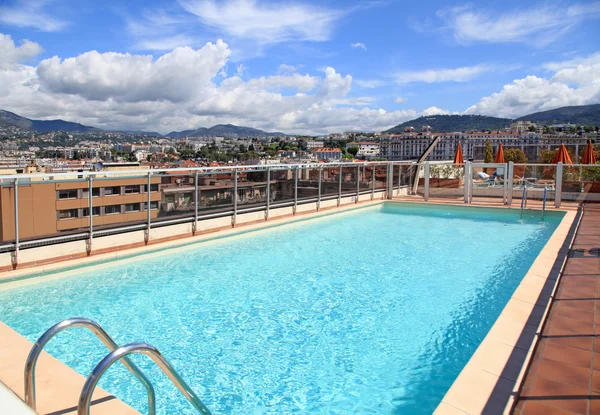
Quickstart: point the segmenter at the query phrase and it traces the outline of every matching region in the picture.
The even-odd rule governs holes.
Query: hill
[[[459,132],[477,130],[477,131],[486,130],[500,130],[510,126],[511,120],[506,118],[501,118],[478,115],[436,115],[432,116],[423,116],[416,119],[405,122],[385,131],[391,133],[402,133],[408,127],[414,127],[416,131],[421,131],[422,126],[427,125],[431,127],[433,131],[440,132]]]
[[[282,136],[286,134],[278,132],[267,132],[257,129],[248,127],[238,126],[230,124],[220,124],[209,128],[205,128],[203,127],[196,130],[187,130],[179,132],[175,131],[168,134],[165,136],[170,138],[191,137],[215,136],[234,137],[245,137],[268,136]]]
[[[0,127],[15,126],[25,130],[33,130],[39,132],[61,131],[70,132],[86,132],[101,131],[100,129],[58,119],[56,120],[34,120],[23,117],[8,111],[0,110]]]
[[[541,112],[534,113],[517,119],[517,120],[530,121],[539,124],[544,124],[549,125],[556,124],[569,123],[577,125],[590,126],[596,126],[600,125],[600,104],[591,104],[593,105],[573,106],[569,106]]]

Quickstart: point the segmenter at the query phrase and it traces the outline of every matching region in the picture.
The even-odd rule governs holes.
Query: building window
[[[140,203],[133,203],[131,204],[126,204],[125,207],[125,212],[139,212],[140,210]]]
[[[93,216],[99,216],[100,214],[100,207],[94,207],[92,208]],[[83,208],[82,211],[82,217],[88,217],[89,215],[89,208]]]
[[[157,210],[159,207],[159,202],[157,201],[151,201],[150,204],[151,210]],[[144,204],[144,209],[147,210],[148,203],[146,201]]]
[[[140,186],[138,185],[127,185],[129,186],[125,186],[125,194],[135,194],[140,193]]]
[[[121,213],[121,206],[119,205],[112,205],[110,206],[106,206],[104,207],[104,211],[105,215],[117,214]]]
[[[92,188],[92,197],[99,197],[100,195],[100,188]],[[88,198],[89,196],[89,188],[87,189],[83,189],[82,192],[82,198]]]
[[[58,198],[61,199],[76,199],[77,197],[77,189],[71,189],[67,190],[59,190],[58,193]]]
[[[69,209],[67,210],[62,210],[58,211],[58,217],[60,220],[64,219],[68,219],[77,218],[78,216],[78,210],[76,209]]]
[[[120,195],[121,193],[121,187],[119,186],[115,186],[111,187],[108,187],[104,188],[104,194],[105,196],[116,195]]]
[[[159,185],[157,184],[151,184],[150,187],[150,191],[153,192],[157,192],[159,189]],[[148,191],[148,185],[144,185],[144,192],[147,193]]]

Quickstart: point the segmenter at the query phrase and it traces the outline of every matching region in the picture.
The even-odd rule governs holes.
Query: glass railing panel
[[[271,203],[275,204],[289,202],[293,202],[294,198],[295,168],[291,165],[290,168],[275,168],[271,169]]]
[[[556,169],[555,165],[532,164],[515,164],[513,168],[513,200],[521,200],[523,196],[523,188],[527,186],[527,196],[528,200],[543,200],[545,191],[547,200],[554,200],[556,188]]]
[[[465,169],[464,165],[457,165],[450,163],[432,163],[430,166],[430,197],[443,198],[457,198],[464,197],[464,183],[465,185],[464,174]]]
[[[312,168],[307,167],[298,169],[298,201],[300,202],[310,200],[317,199],[318,195],[318,185],[320,170],[320,168]]]
[[[348,163],[342,167],[342,196],[355,196],[357,192],[357,182],[360,176],[359,169],[363,168],[355,163]]]
[[[268,182],[267,181],[267,172],[266,168],[261,170],[247,169],[242,169],[238,170],[238,209],[266,207]]]
[[[583,165],[563,165],[563,171],[562,196],[561,194],[562,201],[574,202],[593,201],[595,202],[600,201],[600,164],[592,165]]]
[[[321,189],[321,197],[330,197],[338,195],[340,174],[340,168],[336,166],[337,167],[330,167],[326,165],[322,168]]]

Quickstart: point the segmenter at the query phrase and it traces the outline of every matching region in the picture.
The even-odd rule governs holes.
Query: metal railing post
[[[372,168],[372,172],[371,195],[371,200],[375,199],[374,198],[375,188],[375,165],[372,165],[371,168]]]
[[[298,196],[298,180],[299,166],[296,166],[294,176],[294,197],[293,214],[295,215],[297,210]]]
[[[270,174],[270,169],[268,166],[266,170],[267,174],[267,179],[266,200],[266,205],[265,220],[269,220],[270,206],[270,197],[271,199],[270,190],[270,181],[271,183]]]
[[[320,209],[321,202],[322,186],[322,172],[323,170],[321,166],[319,166],[318,171],[318,192],[317,211],[321,210]]]
[[[563,173],[563,163],[559,162],[556,166],[555,193],[555,206],[556,208],[560,208],[562,199],[562,195]]]
[[[400,194],[400,190],[402,182],[402,166],[400,163],[398,166],[399,170],[398,175],[398,195]]]
[[[341,165],[339,168],[338,187],[338,197],[337,204],[338,208],[341,204],[342,190],[343,171],[343,167]]]
[[[391,162],[387,164],[386,173],[386,181],[387,199],[393,199],[393,165]]]
[[[15,249],[13,253],[12,260],[13,267],[16,267],[18,265],[19,247],[19,216],[18,193],[18,178],[15,178],[14,185],[14,206],[15,236]]]
[[[429,197],[430,189],[430,179],[429,181],[430,173],[430,163],[428,160],[426,163],[425,161],[424,172],[424,201],[428,201]]]
[[[508,165],[509,164],[505,163],[505,167],[503,169],[504,179],[502,185],[503,183],[503,204],[507,204],[508,183],[507,179],[508,169]]]
[[[150,193],[151,185],[151,172],[148,172],[147,183],[147,190],[148,188],[147,197],[147,226],[146,235],[145,240],[146,238],[145,244],[149,243],[150,238],[151,222],[151,191]]]
[[[360,191],[360,164],[358,164],[357,167],[356,186],[356,192],[355,203],[358,203],[359,199]]]
[[[504,178],[507,179],[507,190],[506,205],[510,206],[512,205],[513,195],[514,179],[513,181],[514,175],[514,164],[512,161],[508,163],[508,168],[507,177]]]
[[[238,194],[237,196],[238,188],[238,172],[236,168],[234,168],[233,171],[234,179],[233,200],[233,209],[232,226],[234,227],[236,226],[237,218]]]
[[[195,182],[194,187],[195,185],[194,193],[195,207],[194,218],[194,222],[192,228],[192,232],[194,236],[197,231],[197,226],[199,211],[199,174],[197,170],[195,172]]]
[[[469,203],[469,189],[470,185],[471,169],[471,163],[467,160],[464,165],[464,203]]]
[[[92,199],[93,187],[93,180],[92,175],[88,176],[89,188],[88,202],[89,216],[89,236],[87,250],[88,255],[92,252],[93,237],[93,203]]]

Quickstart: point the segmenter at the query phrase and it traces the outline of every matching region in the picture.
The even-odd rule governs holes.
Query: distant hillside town
[[[366,160],[417,160],[437,137],[437,143],[427,158],[432,161],[452,159],[460,142],[466,159],[483,161],[486,144],[497,147],[501,142],[510,155],[512,149],[519,161],[538,162],[544,160],[545,154],[564,144],[578,157],[588,140],[599,143],[598,123],[585,125],[570,121],[548,124],[531,120],[564,120],[564,114],[589,120],[598,119],[593,115],[600,112],[600,104],[580,107],[568,107],[536,114],[517,120],[467,115],[440,115],[420,118],[406,122],[383,132],[352,132],[334,133],[323,136],[296,136],[231,125],[224,125],[170,133],[164,136],[157,133],[137,131],[107,131],[61,120],[47,121],[71,131],[45,131],[49,124],[24,118],[7,111],[0,111],[0,168],[3,173],[68,171],[86,169],[97,169],[110,164],[123,163],[159,168],[208,165],[212,163],[237,164],[295,163]],[[488,124],[496,127],[488,130]]]

